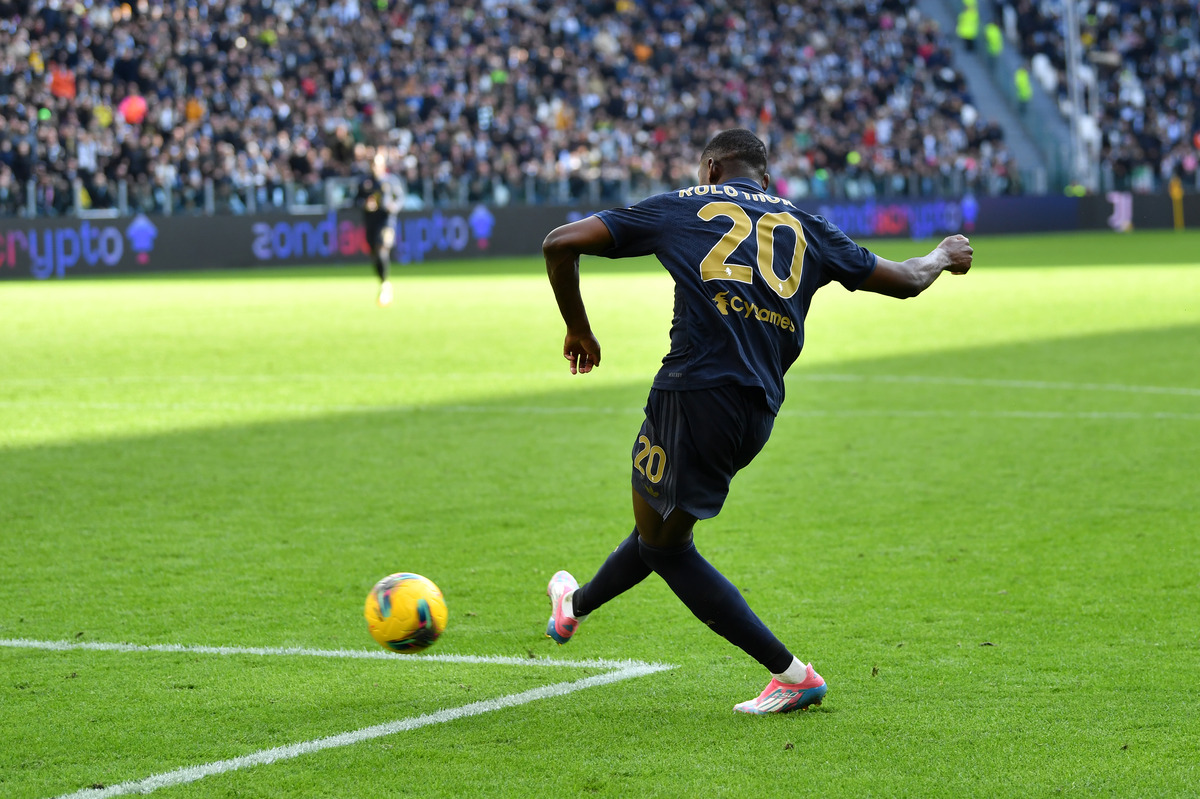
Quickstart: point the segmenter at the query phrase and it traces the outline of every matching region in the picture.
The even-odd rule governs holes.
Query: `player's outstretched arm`
[[[572,374],[589,372],[600,363],[601,348],[591,329],[579,287],[579,257],[584,254],[599,255],[612,247],[614,242],[608,227],[594,215],[559,227],[547,235],[543,243],[543,251],[548,275],[559,309],[567,327],[563,350]]]
[[[947,237],[929,254],[899,262],[892,261],[878,256],[876,268],[859,289],[903,299],[916,296],[930,286],[944,270],[957,275],[965,274],[970,268],[974,251],[965,236],[960,234]]]

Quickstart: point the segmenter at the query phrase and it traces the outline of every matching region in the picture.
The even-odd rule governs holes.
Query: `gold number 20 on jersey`
[[[733,224],[707,254],[701,264],[701,280],[732,280],[744,283],[753,282],[753,270],[750,266],[726,262],[729,257],[752,233],[756,234],[758,271],[767,284],[784,300],[793,296],[799,288],[807,243],[799,220],[787,213],[765,213],[753,224],[745,209],[733,202],[719,201],[706,204],[696,212],[703,221],[711,221],[717,217],[727,217]],[[774,230],[782,226],[792,229],[795,234],[796,242],[787,279],[782,281],[774,269]]]

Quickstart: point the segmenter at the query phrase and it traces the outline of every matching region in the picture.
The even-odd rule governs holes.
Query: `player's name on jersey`
[[[782,204],[788,207],[796,208],[791,202],[782,198],[760,192],[749,192],[727,184],[719,185],[701,185],[678,190],[677,197],[683,197],[713,195],[722,195],[733,198],[741,197],[747,201],[767,202],[777,204]]]

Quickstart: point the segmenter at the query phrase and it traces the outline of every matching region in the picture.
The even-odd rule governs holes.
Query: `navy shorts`
[[[389,233],[389,229],[394,229],[394,222],[386,219],[364,222],[364,229],[365,239],[369,248],[373,252],[381,247],[390,250],[394,241],[394,232]]]
[[[720,511],[735,473],[751,462],[768,440],[775,419],[760,388],[735,385],[726,385],[708,389],[681,391],[651,389],[645,409],[646,418],[633,449],[632,483],[635,490],[665,519],[676,507],[699,519],[714,518]]]

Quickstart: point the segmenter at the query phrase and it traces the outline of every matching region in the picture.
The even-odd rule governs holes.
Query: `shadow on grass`
[[[1,522],[8,555],[0,568],[0,636],[12,637],[211,641],[260,640],[268,622],[275,640],[357,646],[364,636],[346,623],[375,579],[395,570],[418,571],[434,578],[450,596],[461,651],[487,650],[496,631],[534,629],[545,621],[539,595],[550,567],[561,560],[596,565],[629,529],[628,458],[646,391],[644,384],[418,410],[336,413],[323,417],[0,452]],[[1042,557],[1065,565],[1060,577],[1076,586],[1140,557],[1137,569],[1168,568],[1183,555],[1172,546],[1147,558],[1150,548],[1191,532],[1199,510],[1192,480],[1200,471],[1200,397],[1191,363],[1200,339],[1200,325],[852,364],[851,380],[815,379],[798,370],[773,439],[759,459],[738,477],[721,520],[706,523],[717,559],[741,565],[783,550],[772,569],[787,574],[801,566],[834,579],[870,559],[888,558],[892,579],[922,574],[932,560],[947,564],[961,548],[987,553],[970,579],[989,569],[1024,569]],[[1043,386],[938,380],[991,373],[1045,382]],[[65,593],[83,582],[89,595],[84,618],[64,608]],[[1124,384],[1190,388],[1190,392],[1140,392],[1113,387]],[[820,550],[818,563],[807,562],[805,548]],[[522,631],[509,642],[519,648],[529,637]]]

